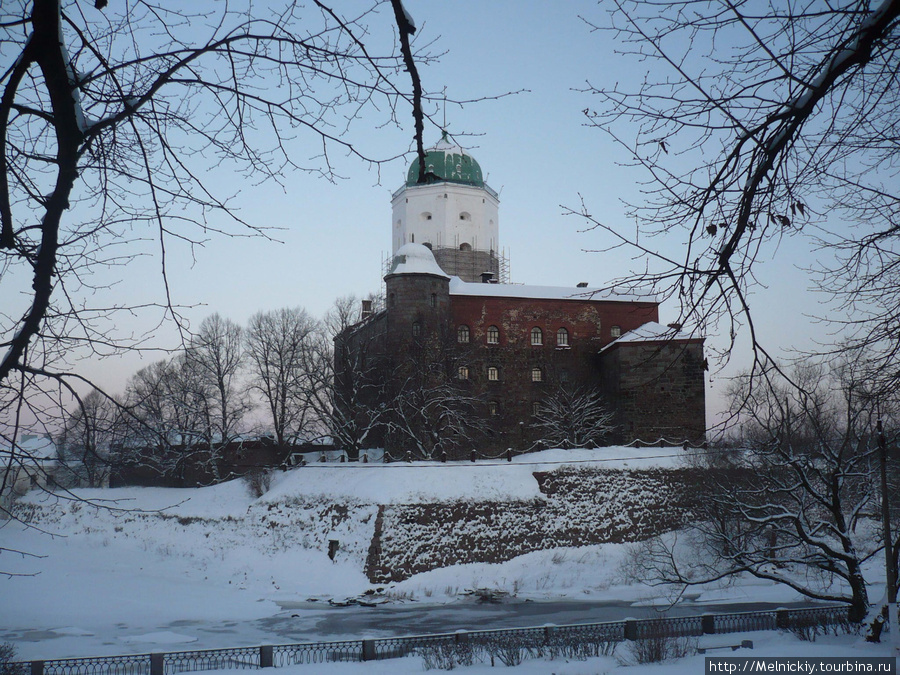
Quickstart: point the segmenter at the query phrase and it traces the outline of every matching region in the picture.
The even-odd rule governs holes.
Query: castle
[[[371,424],[366,431],[368,446],[383,445],[391,453],[429,454],[436,448],[450,457],[469,457],[469,447],[484,452],[538,449],[547,423],[538,424],[543,406],[562,389],[596,392],[613,417],[607,442],[703,442],[705,435],[705,407],[703,339],[659,324],[659,303],[654,296],[619,295],[586,287],[546,287],[505,283],[504,259],[499,252],[499,198],[484,181],[479,163],[445,136],[426,153],[427,171],[421,172],[417,157],[409,168],[406,183],[392,195],[392,263],[385,280],[385,307],[377,312],[365,302],[360,320],[335,338],[335,391],[339,412],[354,424]]]

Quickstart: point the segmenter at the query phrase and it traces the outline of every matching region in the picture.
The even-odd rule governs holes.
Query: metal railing
[[[596,647],[624,641],[779,629],[790,630],[848,624],[848,606],[826,606],[820,607],[643,619],[628,619],[621,621],[521,628],[467,631],[439,634],[237,648],[22,662],[7,664],[7,672],[25,675],[172,675],[185,672],[220,669],[252,669],[340,661],[365,661],[404,657],[441,649],[480,648],[490,653],[512,647],[536,654],[549,654],[563,647]]]

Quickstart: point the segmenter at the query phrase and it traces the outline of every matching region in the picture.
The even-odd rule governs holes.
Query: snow
[[[110,510],[33,491],[22,502],[44,533],[15,521],[0,523],[0,546],[44,556],[39,558],[0,554],[0,571],[29,575],[2,579],[0,641],[15,642],[21,660],[215,648],[323,639],[316,631],[319,617],[353,609],[322,608],[323,600],[358,595],[372,588],[362,571],[379,504],[441,501],[542,498],[532,473],[567,465],[618,468],[681,467],[685,453],[678,449],[614,447],[597,450],[555,450],[515,457],[514,461],[389,464],[319,464],[274,474],[272,490],[255,500],[242,480],[199,489],[129,488],[80,490],[77,495],[115,507]],[[385,596],[394,604],[457,606],[465,589],[490,588],[508,592],[517,602],[584,599],[632,603],[636,616],[668,602],[664,592],[629,581],[630,545],[605,544],[531,552],[500,564],[474,563],[436,569],[385,587]],[[796,602],[799,596],[784,588],[758,579],[695,589],[691,602]],[[618,668],[615,659],[573,663],[529,661],[516,672],[587,674]],[[413,658],[376,664],[318,664],[315,672],[421,672],[421,661]],[[273,633],[265,626],[293,620],[302,625],[301,638]],[[778,650],[798,652],[811,646],[782,636],[768,637]],[[333,563],[326,553],[329,538],[339,539],[341,548]],[[701,672],[702,660],[684,659],[685,672]],[[840,648],[838,655],[858,649],[858,642]],[[485,665],[459,671],[481,674]],[[353,517],[341,518],[336,508],[346,509]],[[490,627],[473,619],[472,629]],[[867,578],[877,580],[877,574],[867,569]]]
[[[452,277],[450,284],[450,295],[489,297],[501,297],[535,299],[574,300],[605,302],[639,302],[658,303],[658,298],[653,295],[642,295],[622,293],[617,293],[608,289],[584,287],[580,288],[506,284],[467,283],[458,277]]]
[[[666,341],[681,341],[703,339],[698,336],[687,333],[674,328],[662,326],[661,324],[654,322],[648,322],[639,327],[624,334],[614,341],[603,348],[601,352],[606,350],[617,344],[628,343]]]
[[[421,244],[408,243],[398,249],[394,256],[392,266],[389,274],[427,274],[441,277],[446,279],[450,277],[438,266],[431,250]]]

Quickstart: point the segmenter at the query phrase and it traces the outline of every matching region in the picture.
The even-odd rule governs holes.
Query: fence
[[[511,646],[540,653],[549,653],[564,646],[570,648],[598,647],[624,641],[776,629],[806,629],[811,627],[848,624],[848,609],[845,605],[820,607],[649,619],[627,619],[623,621],[491,630],[459,631],[455,633],[224,649],[37,661],[14,663],[8,672],[35,675],[171,675],[184,672],[219,669],[251,669],[339,661],[365,661],[403,657],[433,650],[457,648],[462,645],[480,647],[488,651],[505,649]]]

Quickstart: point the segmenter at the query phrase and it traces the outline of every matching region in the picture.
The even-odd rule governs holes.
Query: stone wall
[[[635,542],[682,527],[697,503],[696,487],[709,479],[709,471],[697,469],[608,470],[564,468],[553,472],[534,474],[544,498],[531,501],[390,505],[380,506],[365,571],[371,583],[386,583],[404,580],[415,574],[450,565],[478,562],[498,563],[533,551],[559,547],[576,547],[590,544]]]
[[[685,440],[696,443],[705,441],[705,367],[702,339],[686,341],[666,341],[618,343],[602,353],[601,362],[604,396],[615,404],[619,441],[629,442],[635,440],[654,442],[661,438],[677,442]]]

